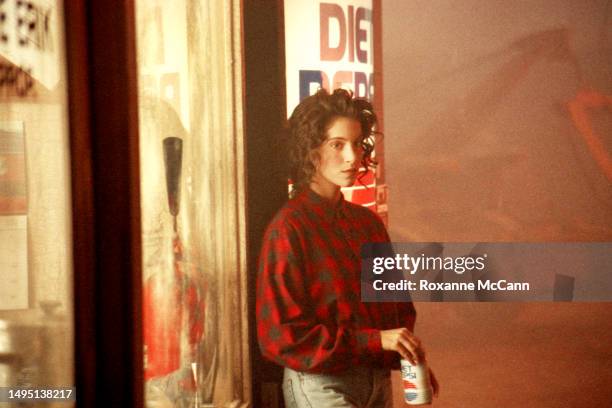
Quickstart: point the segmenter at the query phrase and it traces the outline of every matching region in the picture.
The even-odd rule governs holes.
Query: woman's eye
[[[338,142],[335,142],[331,144],[331,147],[334,149],[338,149],[342,147],[342,144]]]

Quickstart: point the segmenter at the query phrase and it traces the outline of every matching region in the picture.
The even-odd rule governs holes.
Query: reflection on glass
[[[218,2],[160,1],[136,1],[136,20],[139,93],[139,121],[143,266],[143,303],[145,400],[148,407],[245,406],[250,398],[246,304],[246,237],[242,132],[242,75],[240,47],[240,1],[227,0]]]
[[[62,1],[0,1],[0,333],[0,387],[73,387],[73,375],[72,272],[69,156],[66,83]],[[74,402],[26,402],[16,406],[74,406]]]
[[[214,291],[210,290],[215,281],[210,267],[205,264],[203,255],[207,241],[207,231],[202,226],[201,215],[197,214],[198,205],[205,205],[207,191],[199,174],[203,171],[198,147],[203,143],[195,138],[190,120],[195,109],[190,102],[194,95],[201,97],[203,90],[199,87],[188,88],[190,77],[188,66],[189,56],[187,6],[185,2],[146,2],[137,3],[139,95],[143,240],[143,301],[145,373],[145,389],[147,406],[191,407],[212,402],[217,362],[215,318]]]

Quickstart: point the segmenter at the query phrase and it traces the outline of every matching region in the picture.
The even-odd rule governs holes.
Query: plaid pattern
[[[259,345],[264,356],[280,365],[299,371],[315,373],[338,373],[356,365],[391,368],[399,368],[399,353],[381,350],[380,330],[401,327],[413,328],[416,315],[412,303],[365,303],[360,301],[361,245],[367,242],[389,242],[389,237],[380,219],[372,211],[341,199],[335,206],[309,189],[288,202],[279,212],[268,227],[263,241],[257,285],[257,326]]]

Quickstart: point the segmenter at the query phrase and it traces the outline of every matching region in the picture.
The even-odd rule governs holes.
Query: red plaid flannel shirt
[[[412,302],[396,303],[365,303],[360,300],[361,245],[367,242],[389,242],[389,237],[379,217],[364,207],[342,200],[336,205],[308,190],[288,202],[273,219],[266,232],[260,257],[256,305],[258,340],[263,355],[278,364],[300,371],[318,373],[337,373],[356,365],[392,368],[399,368],[399,353],[382,350],[380,330],[403,327],[413,330],[416,315]]]

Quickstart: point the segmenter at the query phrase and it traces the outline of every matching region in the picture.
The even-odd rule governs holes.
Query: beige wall
[[[612,34],[609,29],[612,12],[605,1],[565,1],[545,0],[517,2],[478,0],[443,2],[390,0],[383,2],[383,57],[386,169],[389,188],[389,230],[394,241],[610,241],[612,237],[612,181],[609,167],[586,142],[584,127],[581,132],[569,112],[569,103],[588,90],[604,96],[612,96]],[[506,407],[598,406],[612,399],[612,355],[607,346],[612,340],[609,304],[430,304],[418,304],[417,333],[426,344],[432,364],[443,387],[435,407],[489,407],[494,404]],[[586,109],[593,133],[602,141],[604,157],[610,158],[612,150],[610,107]]]

